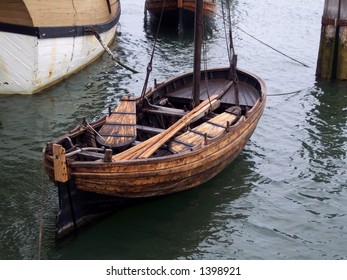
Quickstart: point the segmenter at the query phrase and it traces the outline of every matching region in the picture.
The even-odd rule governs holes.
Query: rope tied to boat
[[[38,260],[42,259],[41,258],[42,250],[42,245],[43,227],[43,222],[44,204],[44,171],[42,166],[41,168],[41,188],[40,207],[40,213],[39,226],[38,245]]]
[[[138,71],[123,63],[115,56],[107,45],[101,37],[97,30],[94,28],[86,28],[85,31],[86,34],[91,34],[95,36],[109,56],[110,56],[112,60],[116,61],[119,65],[128,70],[129,70],[134,73],[139,73]]]
[[[160,17],[158,26],[154,40],[153,49],[152,47],[151,57],[147,67],[146,77],[145,80],[141,94],[140,99],[140,106],[141,108],[143,104],[143,100],[146,92],[150,74],[152,71],[152,66],[154,57],[154,53],[155,51],[161,25],[164,12],[164,8],[166,3],[166,0],[164,0],[163,3]]]
[[[288,92],[281,93],[275,94],[267,94],[268,97],[276,97],[280,96],[295,95],[300,93],[304,91],[310,90],[314,87],[306,87],[308,88],[304,88],[299,90]]]
[[[82,124],[82,128],[83,127],[87,130],[89,129],[90,130],[103,140],[106,144],[107,142],[107,140],[101,135],[89,124],[85,118],[83,118]],[[108,148],[112,148],[109,146],[105,145],[103,146],[107,146]]]
[[[275,48],[264,42],[252,35],[245,31],[239,27],[236,26],[236,28],[237,28],[242,32],[254,39],[260,43],[275,51],[284,56],[300,64],[305,67],[310,68],[310,66],[284,53]]]
[[[242,32],[260,43],[269,48],[286,57],[291,60],[295,61],[295,62],[300,64],[305,67],[310,68],[311,68],[310,66],[303,62],[298,60],[273,47],[261,40],[257,38],[253,35],[246,31],[236,25],[233,26]],[[218,14],[220,13],[215,12],[214,14],[219,17],[223,19],[224,17],[225,16]],[[342,21],[340,25],[343,25]],[[329,23],[331,23],[330,21]],[[222,4],[223,6],[223,3]]]

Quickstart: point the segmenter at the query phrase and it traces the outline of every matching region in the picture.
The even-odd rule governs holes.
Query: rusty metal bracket
[[[322,22],[321,22],[323,26],[329,26],[327,25],[334,26],[336,28],[338,26],[347,26],[347,19],[342,19],[332,18],[322,17]]]

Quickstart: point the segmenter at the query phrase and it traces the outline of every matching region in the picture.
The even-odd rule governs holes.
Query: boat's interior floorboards
[[[259,97],[259,92],[253,87],[245,82],[239,81],[239,101],[241,106],[253,106]],[[217,92],[222,90],[229,81],[224,79],[215,79],[213,80],[208,80],[207,84],[204,80],[201,81],[200,88],[200,97],[201,101],[205,100],[207,97],[217,93]],[[172,92],[169,92],[166,96],[175,101],[185,101],[192,98],[192,83],[189,83],[180,88]],[[226,103],[232,105],[236,105],[235,86],[233,85],[224,95],[221,100],[222,103]]]

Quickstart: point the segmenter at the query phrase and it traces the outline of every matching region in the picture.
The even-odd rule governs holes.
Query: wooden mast
[[[202,44],[203,22],[203,0],[196,0],[195,15],[195,22],[194,27],[195,25],[194,38],[194,65],[193,72],[194,70],[193,81],[193,98],[192,107],[195,107],[199,105],[200,101],[200,90],[201,68],[201,48]]]

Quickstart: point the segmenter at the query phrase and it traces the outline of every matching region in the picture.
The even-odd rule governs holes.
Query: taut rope
[[[142,91],[141,96],[140,102],[140,106],[142,106],[143,102],[143,99],[145,95],[147,87],[150,74],[152,70],[152,64],[154,56],[154,54],[160,29],[163,16],[164,12],[164,8],[165,6],[166,0],[164,0],[163,3],[160,17],[158,25],[153,46],[150,60],[147,67],[147,71],[145,80]]]
[[[112,59],[118,63],[120,65],[128,70],[129,70],[134,73],[139,73],[138,71],[134,69],[129,66],[126,65],[119,60],[112,52],[107,45],[103,40],[96,29],[92,28],[86,30],[87,35],[89,33],[93,34],[100,43],[104,49],[108,54],[111,58]]]
[[[42,248],[42,242],[43,220],[44,202],[44,172],[42,167],[41,170],[41,191],[40,210],[40,214],[39,227],[38,246],[38,260],[42,259],[41,258]]]

